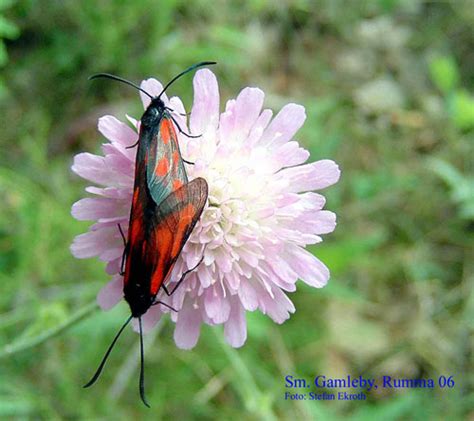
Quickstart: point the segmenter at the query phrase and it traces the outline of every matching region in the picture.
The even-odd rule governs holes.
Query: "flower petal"
[[[281,145],[274,150],[272,157],[277,161],[279,168],[286,167],[295,166],[299,165],[303,163],[308,159],[310,154],[306,149],[299,147],[299,143],[295,141],[291,141]]]
[[[192,349],[197,343],[199,337],[201,320],[199,308],[195,308],[191,298],[187,297],[184,302],[183,306],[177,315],[177,319],[174,334],[174,339],[177,346],[182,349]]]
[[[298,275],[301,280],[307,284],[316,288],[320,288],[326,285],[330,275],[328,269],[320,260],[303,248],[296,246],[287,246],[289,257],[288,262],[292,268]]]
[[[188,133],[187,120],[185,109],[183,104],[180,98],[175,96],[170,99],[168,106],[173,110],[172,115],[175,120],[175,126],[178,125],[180,129],[186,133]],[[178,127],[176,127],[176,130],[179,141],[181,152],[182,154],[186,152],[186,146],[188,138],[179,131]]]
[[[290,317],[290,313],[292,313],[295,311],[295,307],[289,298],[278,288],[273,287],[272,290],[273,297],[270,295],[262,291],[259,295],[260,301],[260,305],[263,312],[267,314],[277,323],[281,324]]]
[[[245,279],[240,283],[240,287],[238,291],[239,298],[245,310],[252,311],[256,310],[258,306],[258,294],[254,288],[251,284],[249,280]]]
[[[221,116],[219,127],[219,135],[221,140],[225,143],[232,141],[240,143],[246,139],[250,130],[258,119],[264,100],[264,92],[257,88],[244,88],[236,99],[228,101],[226,105],[226,111]]]
[[[107,115],[100,118],[98,122],[98,128],[101,133],[109,140],[113,143],[117,143],[126,147],[132,145],[136,142],[138,138],[138,134],[134,130],[124,123],[112,116]]]
[[[272,117],[273,113],[270,109],[265,109],[260,115],[254,124],[247,138],[243,143],[248,148],[252,147],[258,143],[262,136],[266,127],[267,127]]]
[[[305,108],[300,105],[291,103],[284,106],[272,121],[261,137],[259,144],[263,146],[268,146],[275,147],[281,145],[291,139],[294,135],[302,126],[306,118]]]
[[[143,334],[148,333],[151,329],[155,327],[160,320],[163,313],[161,308],[157,305],[149,308],[145,314],[141,316],[142,324],[142,330]],[[139,325],[138,318],[134,318],[132,321],[133,329],[135,332],[139,332]]]
[[[140,85],[141,88],[153,97],[157,96],[162,92],[163,86],[159,81],[153,78],[148,78],[150,79],[143,80]],[[145,109],[150,105],[151,99],[148,95],[140,91],[140,97],[142,101],[143,105]],[[163,94],[162,98],[165,103],[167,103],[167,97],[165,101],[166,94]]]
[[[115,275],[113,279],[104,286],[99,292],[97,296],[97,302],[101,309],[105,311],[109,310],[115,306],[123,297],[123,278],[119,275]]]
[[[278,173],[276,178],[280,180],[286,180],[288,186],[286,190],[289,192],[298,192],[323,189],[337,182],[340,176],[340,171],[338,166],[333,160],[321,160],[316,162],[295,167],[283,169]]]
[[[84,198],[73,204],[71,211],[72,216],[78,220],[95,220],[103,218],[120,217],[126,219],[128,216],[128,211],[126,210],[130,205],[124,201],[119,201],[114,199],[102,198]]]
[[[230,303],[226,298],[222,296],[219,290],[215,288],[208,288],[205,293],[204,298],[204,304],[206,313],[213,322],[218,324],[226,322],[228,320],[230,312]]]
[[[77,258],[87,258],[97,256],[101,256],[102,253],[105,253],[114,248],[118,247],[121,241],[119,232],[115,223],[113,226],[109,227],[90,231],[86,233],[76,236],[70,247],[72,254]]]
[[[224,326],[224,334],[227,341],[232,347],[237,348],[241,347],[245,343],[247,336],[247,328],[246,323],[245,310],[237,299],[233,299],[231,305],[231,310],[230,315],[227,321]]]
[[[74,162],[71,168],[73,171],[81,177],[100,185],[108,185],[112,184],[112,175],[105,165],[105,158],[100,156],[95,155],[88,153],[80,153],[74,157]]]
[[[209,69],[202,69],[197,71],[193,80],[194,90],[194,101],[190,118],[190,129],[193,134],[200,134],[205,132],[210,127],[215,130],[217,128],[219,120],[219,94],[217,80],[214,74]]]

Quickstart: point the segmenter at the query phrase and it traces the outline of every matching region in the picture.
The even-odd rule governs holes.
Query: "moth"
[[[141,118],[138,141],[130,147],[137,147],[134,185],[128,232],[128,238],[124,237],[122,227],[118,226],[124,242],[121,270],[124,277],[124,297],[129,305],[131,314],[116,335],[105,354],[95,374],[84,387],[92,386],[100,375],[109,355],[122,332],[134,317],[138,319],[140,342],[140,373],[139,386],[140,396],[144,404],[149,407],[144,390],[144,355],[142,325],[141,318],[151,306],[161,304],[174,309],[156,297],[161,290],[170,297],[183,281],[188,273],[196,269],[202,260],[194,267],[184,272],[170,292],[166,286],[178,257],[201,215],[208,198],[208,186],[205,179],[199,177],[189,182],[179,147],[176,128],[188,137],[200,137],[186,134],[177,123],[172,114],[172,109],[166,106],[161,97],[168,87],[184,75],[200,67],[217,63],[206,60],[191,66],[176,76],[166,85],[158,96],[154,97],[137,85],[127,80],[104,72],[94,75],[89,79],[106,78],[116,80],[134,87],[149,96],[151,101]]]

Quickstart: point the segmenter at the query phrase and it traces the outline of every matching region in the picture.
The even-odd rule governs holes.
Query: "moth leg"
[[[127,251],[127,247],[125,247],[122,256],[120,270],[119,274],[122,276],[126,275],[125,274],[125,269],[124,267],[126,259]]]
[[[191,115],[191,113],[189,112],[187,113],[178,113],[180,116],[187,117]],[[171,112],[174,112],[175,110],[171,108],[167,107],[164,108]]]
[[[177,122],[171,114],[170,116],[171,118],[177,127],[179,132],[190,138],[198,138],[202,136],[203,135],[196,135],[198,136],[190,135],[188,134],[183,131]],[[182,159],[183,161],[184,162],[191,165],[194,165],[194,162],[191,162],[184,159]]]
[[[177,310],[168,304],[162,301],[156,301],[151,305],[154,306],[160,304],[164,305],[166,307],[175,312],[179,312]]]
[[[124,250],[122,256],[120,270],[119,274],[122,276],[125,274],[124,266],[128,250],[127,243],[120,224],[117,224],[124,243]]]
[[[200,260],[193,268],[189,269],[182,274],[180,279],[176,284],[171,292],[169,292],[165,285],[162,285],[162,287],[167,295],[170,296],[173,294],[184,280],[186,276],[187,275],[191,272],[195,270],[202,262],[204,260],[204,256],[202,256],[202,257]]]
[[[183,131],[175,119],[171,114],[170,116],[171,118],[177,127],[179,132],[186,136],[190,138],[198,138],[202,136],[203,135],[191,135]]]
[[[165,293],[169,296],[171,295],[165,285],[162,284],[161,288],[165,291]]]
[[[127,244],[126,239],[124,235],[123,231],[120,224],[117,224],[118,228],[120,233],[125,247],[126,247]]]
[[[139,140],[137,140],[134,144],[129,146],[125,147],[127,149],[131,149],[137,146],[139,142]]]

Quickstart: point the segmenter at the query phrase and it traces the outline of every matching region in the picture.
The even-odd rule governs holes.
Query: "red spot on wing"
[[[132,202],[134,206],[137,203],[139,194],[139,187],[136,187],[133,193],[133,197]]]
[[[139,237],[140,237],[140,233],[143,231],[142,227],[142,223],[138,217],[137,217],[132,220],[130,235],[130,239],[132,243],[136,243]]]
[[[175,150],[173,153],[173,162],[176,166],[178,164],[179,160],[179,152]]]
[[[160,129],[160,134],[164,144],[167,144],[172,137],[176,140],[176,135],[173,124],[171,119],[169,118],[164,117],[161,122]]]
[[[168,160],[166,157],[162,157],[158,163],[155,169],[155,173],[158,177],[162,177],[166,175],[168,173],[170,165]]]
[[[160,225],[157,226],[155,232],[155,237],[159,243],[160,254],[159,255],[159,259],[151,280],[150,291],[152,295],[156,295],[160,287],[164,281],[170,269],[169,264],[171,260],[171,254],[170,254],[173,242],[173,234],[168,226],[168,222],[171,218],[169,217],[161,221]]]
[[[183,182],[181,180],[177,179],[173,180],[173,190],[177,190],[178,189],[182,186],[183,186]]]
[[[132,204],[132,210],[129,237],[132,242],[137,240],[140,235],[142,228],[141,218],[143,211],[142,205],[139,198],[140,191],[140,187],[135,187],[133,195]]]
[[[138,193],[139,189],[137,187],[134,194],[132,209],[131,220],[129,228],[129,233],[128,240],[131,247],[133,250],[134,245],[140,244],[144,237],[144,228],[142,219],[143,217],[143,207],[140,201]],[[128,284],[130,277],[130,259],[132,259],[132,252],[127,255],[127,263],[125,269],[124,284]]]

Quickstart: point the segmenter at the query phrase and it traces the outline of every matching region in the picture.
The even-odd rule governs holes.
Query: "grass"
[[[0,417],[7,419],[109,419],[191,419],[433,419],[462,419],[472,413],[473,396],[472,359],[472,221],[473,217],[472,160],[473,121],[470,116],[473,74],[471,29],[474,19],[467,2],[426,3],[388,0],[345,3],[334,1],[280,3],[246,0],[244,8],[233,1],[210,8],[203,0],[190,3],[169,0],[161,2],[91,2],[70,3],[14,1],[1,15],[18,27],[19,37],[5,42],[9,57],[1,73],[0,103],[2,119],[0,190],[3,204],[0,208],[0,379]],[[91,390],[82,389],[128,311],[124,303],[107,313],[93,310],[96,293],[108,278],[100,261],[74,259],[68,250],[73,237],[88,228],[70,217],[71,204],[83,196],[84,183],[69,171],[74,153],[98,150],[102,140],[95,129],[97,117],[107,112],[122,117],[125,111],[140,115],[138,96],[130,90],[107,83],[88,84],[86,76],[99,71],[113,72],[133,80],[153,76],[165,80],[192,62],[215,58],[223,102],[247,85],[263,87],[267,95],[265,105],[275,110],[292,101],[305,105],[308,118],[297,139],[311,150],[312,160],[332,158],[342,166],[342,180],[327,192],[328,208],[338,213],[338,229],[312,251],[331,268],[331,283],[320,291],[301,285],[291,297],[298,311],[281,327],[260,314],[248,314],[249,331],[246,346],[235,351],[224,344],[221,328],[203,327],[199,345],[192,351],[179,351],[172,341],[173,325],[167,319],[145,340],[147,394],[153,411],[143,408],[138,399],[138,339],[127,330],[108,363],[102,378]],[[284,377],[289,374],[310,380],[314,375],[425,378],[454,375],[454,388],[379,390],[369,392],[367,401],[287,401]],[[190,78],[172,88],[190,104]],[[373,93],[371,82],[384,80]]]

